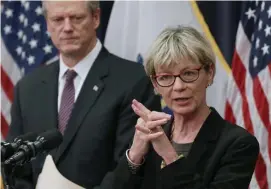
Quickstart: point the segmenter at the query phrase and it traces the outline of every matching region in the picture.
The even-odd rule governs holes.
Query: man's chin
[[[78,53],[78,49],[79,51],[78,47],[66,47],[62,49],[61,52],[63,55],[70,55]]]

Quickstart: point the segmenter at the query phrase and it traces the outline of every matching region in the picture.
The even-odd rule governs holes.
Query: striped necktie
[[[68,70],[65,74],[66,81],[65,84],[62,95],[61,100],[60,108],[58,118],[58,126],[59,130],[63,135],[65,130],[69,119],[74,105],[75,95],[74,78],[76,77],[77,73],[73,70]]]

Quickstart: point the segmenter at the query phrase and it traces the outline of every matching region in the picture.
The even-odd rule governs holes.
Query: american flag
[[[256,168],[251,181],[250,188],[257,189],[266,189],[271,188],[271,167],[270,163],[271,159],[271,48],[271,1],[252,1],[243,3],[245,4],[239,24],[237,33],[235,49],[232,65],[232,73],[228,82],[226,107],[225,114],[225,118],[237,124],[242,126],[257,138],[260,144],[260,154],[257,161]]]
[[[30,72],[34,69],[40,66],[54,61],[58,59],[57,52],[51,41],[49,33],[47,31],[42,9],[41,2],[39,1],[25,1],[1,1],[1,55],[2,53],[1,63],[1,133],[4,140],[8,130],[8,125],[11,123],[10,110],[13,99],[13,90],[14,86],[22,76]]]

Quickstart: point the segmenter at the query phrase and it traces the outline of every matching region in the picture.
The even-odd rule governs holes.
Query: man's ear
[[[96,30],[99,26],[100,24],[100,12],[101,12],[100,8],[97,8],[92,14],[93,20],[95,27]]]

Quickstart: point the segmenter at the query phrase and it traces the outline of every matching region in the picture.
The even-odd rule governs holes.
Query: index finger
[[[136,107],[138,109],[144,113],[144,114],[149,115],[147,114],[151,113],[151,111],[145,107],[142,103],[138,102],[135,98],[132,102]]]
[[[148,119],[148,114],[147,114],[140,110],[133,104],[131,106],[133,110],[139,117],[145,121],[149,120]]]
[[[172,116],[169,114],[164,113],[166,112],[162,112],[152,111],[150,115],[149,113],[149,119],[153,121],[157,120],[164,119],[170,120]]]

